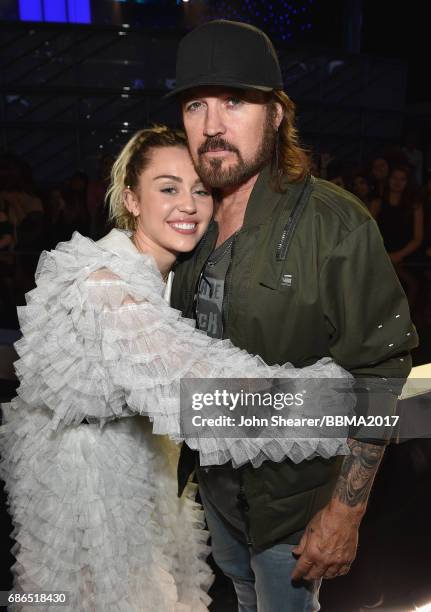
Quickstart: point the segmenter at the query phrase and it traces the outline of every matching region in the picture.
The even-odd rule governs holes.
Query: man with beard
[[[171,303],[186,316],[195,317],[198,327],[214,337],[230,339],[237,346],[262,357],[269,364],[289,362],[301,368],[329,355],[357,378],[359,410],[392,415],[402,385],[411,368],[409,350],[418,343],[407,302],[387,255],[375,223],[354,196],[332,184],[309,176],[309,159],[298,143],[294,105],[284,91],[277,55],[266,34],[246,24],[221,20],[201,25],[181,40],[177,60],[177,84],[173,94],[181,98],[183,120],[195,166],[203,181],[214,189],[217,204],[214,221],[195,252],[183,258],[176,268]],[[373,439],[365,439],[363,431],[354,430],[349,441],[351,456],[312,459],[295,464],[289,460],[278,463],[267,461],[255,470],[250,464],[236,470],[229,465],[216,468],[201,468],[187,445],[183,445],[179,466],[179,495],[194,468],[210,531],[214,559],[226,575],[233,579],[241,612],[275,612],[319,609],[318,590],[322,579],[347,574],[356,554],[358,530],[389,431]]]

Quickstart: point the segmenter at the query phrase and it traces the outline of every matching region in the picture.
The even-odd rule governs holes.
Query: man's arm
[[[398,395],[411,369],[410,350],[417,345],[417,335],[411,320],[407,300],[386,252],[375,222],[370,218],[351,231],[335,248],[322,266],[320,277],[321,298],[330,337],[330,353],[334,360],[356,377],[356,411],[358,415],[375,415],[390,416],[395,414]],[[330,578],[347,573],[356,555],[359,525],[364,515],[372,485],[385,448],[385,442],[391,438],[391,427],[378,428],[358,427],[351,432],[349,442],[351,454],[346,456],[330,502],[311,519],[300,543],[293,552],[300,555],[292,579]]]
[[[305,579],[332,578],[347,573],[356,555],[359,525],[365,512],[372,485],[384,452],[385,447],[349,439],[351,454],[344,458],[341,471],[335,487],[332,499],[308,524],[300,543],[293,552],[300,556],[292,576],[293,580]]]
[[[350,439],[348,443],[351,451],[351,455],[346,456],[343,463],[340,475],[335,488],[334,499],[347,506],[358,511],[362,510],[364,513],[375,476],[384,452],[385,446],[378,446],[374,444],[364,443],[357,440]]]

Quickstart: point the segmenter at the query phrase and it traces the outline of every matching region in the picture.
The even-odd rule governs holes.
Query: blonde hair
[[[282,192],[285,190],[285,182],[301,182],[310,172],[310,154],[300,145],[298,132],[295,121],[295,104],[283,90],[276,90],[272,92],[272,98],[270,105],[278,102],[282,107],[284,116],[279,127],[273,161],[273,182],[276,190]]]
[[[109,218],[118,229],[135,230],[137,218],[126,209],[124,198],[124,190],[129,189],[133,190],[137,188],[140,175],[150,162],[151,149],[175,146],[182,146],[187,147],[187,141],[183,132],[171,129],[166,126],[154,126],[154,127],[138,131],[127,143],[121,151],[112,168],[110,178],[110,184],[106,194],[105,199],[109,206]]]

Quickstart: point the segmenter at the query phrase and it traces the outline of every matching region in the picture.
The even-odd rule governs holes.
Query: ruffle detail
[[[256,438],[231,437],[221,439],[215,435],[221,428],[214,428],[214,434],[205,438],[186,437],[188,446],[200,452],[200,466],[220,465],[230,461],[235,469],[249,462],[256,468],[261,466],[264,461],[268,459],[278,463],[288,458],[295,463],[311,459],[317,456],[328,458],[333,456],[350,454],[350,449],[347,443],[347,427],[337,427],[337,432],[341,437],[322,437],[322,427],[318,425],[304,427],[291,425],[288,429],[281,424],[278,428],[274,426],[262,430]],[[298,390],[305,386],[313,399],[304,411],[301,407],[290,407],[286,416],[282,411],[279,416],[295,421],[306,416],[310,418],[325,415],[352,415],[355,403],[355,399],[351,392],[352,386],[352,378],[330,358],[323,358],[309,367],[295,368],[289,364],[282,366],[275,366],[271,377],[286,379]],[[322,386],[322,378],[332,382]]]
[[[125,418],[109,423],[102,429],[94,425],[81,425],[52,432],[50,411],[43,408],[33,410],[30,416],[27,406],[17,398],[12,405],[3,405],[4,424],[0,429],[0,446],[3,458],[0,464],[0,475],[5,480],[10,509],[15,527],[12,536],[16,541],[12,552],[16,558],[13,570],[15,579],[14,588],[25,592],[46,591],[68,591],[68,606],[61,608],[73,612],[204,612],[211,601],[206,592],[212,581],[211,570],[204,561],[209,552],[201,507],[193,501],[194,490],[191,484],[186,496],[178,500],[176,493],[176,467],[178,449],[170,440],[152,435],[149,421],[140,417]],[[30,612],[58,609],[45,604],[13,608]]]
[[[183,318],[180,312],[169,307],[162,297],[164,284],[151,256],[129,251],[125,257],[108,250],[109,236],[102,241],[104,248],[75,232],[71,242],[60,244],[56,250],[42,255],[36,277],[38,286],[27,295],[27,306],[18,309],[23,337],[15,346],[20,358],[15,365],[21,384],[17,394],[31,408],[48,407],[52,412],[50,427],[54,430],[79,424],[84,418],[103,424],[113,419],[135,413],[148,417],[153,423],[153,433],[167,435],[177,442],[182,440],[180,424],[180,379],[185,378],[317,378],[336,379],[336,386],[344,385],[345,393],[317,399],[321,414],[351,414],[355,396],[349,394],[354,378],[328,357],[307,368],[297,369],[290,364],[269,366],[260,358],[236,347],[228,340],[215,340],[195,329],[193,321]],[[201,465],[221,464],[231,460],[236,467],[248,461],[258,467],[266,458],[277,462],[287,458],[297,462],[319,455],[325,457],[350,453],[345,437],[320,439],[317,427],[308,431],[307,438],[283,438],[283,434],[275,438],[220,438],[220,429],[214,431],[214,437],[187,439],[188,445],[200,451]],[[302,416],[298,409],[289,417]]]

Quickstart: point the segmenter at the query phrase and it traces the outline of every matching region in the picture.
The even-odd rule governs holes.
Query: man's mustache
[[[207,139],[198,149],[198,154],[201,155],[208,152],[220,150],[224,150],[233,152],[239,155],[239,150],[235,146],[231,144],[227,141],[220,137],[212,137]]]

